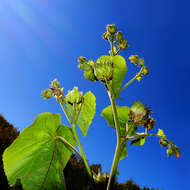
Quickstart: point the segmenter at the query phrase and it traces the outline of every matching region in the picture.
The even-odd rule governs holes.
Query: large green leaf
[[[129,116],[130,108],[126,106],[116,106],[117,113],[118,117],[119,124],[122,134],[124,134],[126,130],[126,122],[127,124],[130,119]],[[102,111],[101,116],[103,116],[106,121],[107,121],[108,125],[114,128],[115,128],[114,120],[113,116],[112,109],[111,105],[107,107]]]
[[[56,140],[55,136],[61,136],[65,138],[69,143],[75,146],[75,141],[71,130],[68,126],[60,125],[61,121],[61,118],[59,114],[43,113],[38,115],[32,125],[22,131],[17,139],[6,150],[3,155],[4,169],[10,185],[12,186],[16,183],[17,179],[20,179],[23,186],[24,190],[44,190],[42,189],[50,190],[55,189],[57,190],[66,189],[65,185],[64,180],[63,170],[72,152],[71,150],[67,148],[64,144],[57,140]]]
[[[84,100],[81,108],[80,113],[76,122],[81,131],[84,137],[85,135],[86,137],[88,130],[88,129],[94,117],[96,110],[96,99],[93,93],[89,91],[84,95]],[[74,117],[74,113],[73,106],[69,104],[67,104],[67,107],[68,111],[72,118]],[[76,115],[78,114],[76,113],[75,113]]]
[[[115,95],[118,99],[119,98],[119,94],[122,83],[125,76],[127,72],[127,67],[125,59],[121,56],[117,55],[115,56],[114,56],[112,60],[113,62],[113,67],[114,69],[113,74],[112,87],[115,93]]]

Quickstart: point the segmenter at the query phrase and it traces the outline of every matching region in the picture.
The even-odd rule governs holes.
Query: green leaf
[[[84,99],[81,110],[80,111],[79,118],[78,116],[77,122],[76,122],[81,131],[84,137],[85,135],[86,137],[88,130],[88,129],[94,117],[96,109],[96,99],[93,93],[89,91],[84,95]],[[68,111],[72,118],[73,118],[74,114],[73,106],[66,103]]]
[[[64,145],[64,144],[57,140],[56,140],[55,136],[61,136],[65,138],[69,143],[75,146],[75,141],[71,130],[68,126],[60,125],[61,121],[61,118],[59,114],[46,113],[42,113],[37,116],[33,124],[26,128],[20,133],[19,137],[15,140],[11,146],[6,149],[3,156],[4,169],[9,182],[10,186],[14,185],[19,178],[23,186],[24,190],[40,190],[44,189],[49,190],[55,189],[57,190],[66,189],[64,179],[63,170],[67,163],[72,153],[73,152]]]
[[[117,113],[118,117],[119,124],[122,134],[124,134],[126,130],[126,123],[130,120],[129,116],[130,108],[126,106],[116,106]],[[102,111],[101,116],[103,116],[106,121],[107,121],[108,125],[114,128],[115,128],[113,115],[112,110],[112,109],[111,105],[107,107]]]
[[[130,137],[131,135],[135,135],[136,133],[137,128],[137,124],[135,124],[135,123],[130,121],[129,123],[128,121],[128,131],[127,136]]]
[[[157,135],[160,136],[165,136],[165,135],[162,129],[158,129],[158,131]]]
[[[140,138],[132,141],[131,144],[132,145],[137,145],[141,146],[144,145],[145,141],[145,136],[144,138]]]
[[[122,83],[125,76],[127,72],[127,67],[125,59],[121,56],[117,55],[115,56],[114,56],[112,60],[113,62],[113,67],[114,69],[113,74],[112,87],[115,93],[115,95],[118,99],[119,98],[119,94]]]

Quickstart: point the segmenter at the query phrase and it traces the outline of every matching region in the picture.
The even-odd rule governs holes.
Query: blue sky
[[[84,138],[80,135],[89,163],[101,163],[104,169],[110,171],[116,140],[114,130],[109,127],[100,115],[102,109],[109,105],[108,97],[102,85],[85,80],[82,73],[77,67],[77,58],[82,55],[90,59],[96,60],[99,56],[108,54],[109,45],[101,37],[107,24],[115,23],[128,40],[131,47],[121,54],[127,59],[132,54],[137,54],[145,59],[147,65],[150,69],[150,75],[144,78],[140,83],[135,82],[125,91],[121,93],[122,101],[117,102],[118,104],[131,106],[134,100],[141,100],[153,109],[156,120],[156,129],[152,132],[156,132],[158,128],[162,128],[170,139],[174,141],[181,149],[181,156],[179,160],[174,157],[168,158],[165,152],[166,149],[160,147],[157,139],[149,138],[143,147],[128,147],[129,156],[120,162],[119,168],[120,174],[118,178],[121,183],[132,177],[139,186],[157,187],[161,190],[174,190],[185,189],[189,188],[190,170],[189,136],[190,132],[189,123],[189,98],[190,94],[189,85],[189,77],[190,67],[189,63],[190,23],[189,5],[188,1],[168,0],[153,1],[147,0],[133,0],[103,1],[99,0],[93,1],[53,0],[24,0],[2,0],[0,4],[0,84],[1,88],[0,99],[0,111],[13,125],[21,130],[30,125],[38,114],[44,112],[62,113],[60,108],[54,100],[44,101],[41,96],[41,91],[49,86],[50,81],[56,78],[63,84],[66,92],[76,86],[84,92],[91,90],[97,97],[97,112],[95,116],[94,123],[90,126],[88,135]],[[137,71],[135,66],[128,62],[128,73],[123,82],[127,82]],[[63,123],[68,124],[63,116]]]

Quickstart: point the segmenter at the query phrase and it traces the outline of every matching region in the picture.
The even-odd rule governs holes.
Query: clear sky
[[[71,0],[1,0],[0,7],[0,111],[13,125],[21,130],[30,125],[38,114],[44,112],[62,113],[60,108],[54,100],[44,101],[41,96],[41,91],[48,87],[51,80],[57,78],[65,88],[65,92],[77,85],[81,91],[86,92],[90,89],[97,97],[97,112],[95,116],[94,123],[90,126],[88,135],[84,139],[81,135],[83,145],[90,164],[95,163],[101,163],[104,169],[110,171],[115,148],[116,136],[113,129],[109,127],[100,115],[102,109],[110,104],[104,88],[98,83],[93,83],[84,79],[83,74],[77,67],[77,58],[82,55],[90,59],[96,60],[100,56],[108,53],[109,46],[101,37],[107,24],[116,24],[120,30],[124,32],[131,48],[121,54],[126,58],[133,53],[145,58],[146,63],[150,69],[150,75],[143,78],[142,82],[135,82],[125,91],[121,93],[122,101],[117,102],[118,104],[131,106],[134,100],[141,100],[152,108],[156,122],[156,129],[152,131],[156,133],[158,128],[162,128],[170,139],[174,141],[181,149],[181,156],[179,160],[174,157],[168,158],[165,152],[167,150],[159,146],[158,139],[149,138],[143,147],[129,147],[128,152],[129,156],[120,162],[119,168],[120,174],[118,178],[121,183],[132,177],[139,186],[157,187],[161,190],[176,190],[189,188],[190,170],[190,148],[189,137],[190,132],[189,121],[190,116],[189,111],[190,81],[189,77],[190,71],[189,59],[190,29],[190,21],[189,4],[187,0],[161,0],[157,1],[143,0],[98,0],[94,1],[86,0],[77,1]],[[135,66],[128,63],[128,73],[124,81],[127,82],[137,71]],[[63,123],[68,124],[63,116]]]

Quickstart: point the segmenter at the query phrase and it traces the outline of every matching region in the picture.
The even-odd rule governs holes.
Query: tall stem
[[[64,104],[62,103],[60,103],[61,107],[62,107],[63,111],[67,118],[72,128],[73,133],[78,145],[80,152],[82,156],[82,158],[84,162],[85,166],[87,170],[87,172],[90,178],[92,179],[93,175],[92,177],[92,174],[91,170],[88,164],[88,162],[85,155],[84,151],[80,142],[80,140],[77,133],[75,124],[73,123],[72,122],[72,121],[66,109]]]
[[[114,120],[116,130],[117,138],[117,143],[116,147],[113,161],[111,170],[107,186],[107,190],[109,190],[111,182],[112,179],[116,176],[117,170],[118,165],[121,151],[121,146],[120,131],[118,119],[117,114],[116,106],[115,101],[115,97],[111,93],[109,90],[108,93],[110,100],[112,108],[112,109]]]

